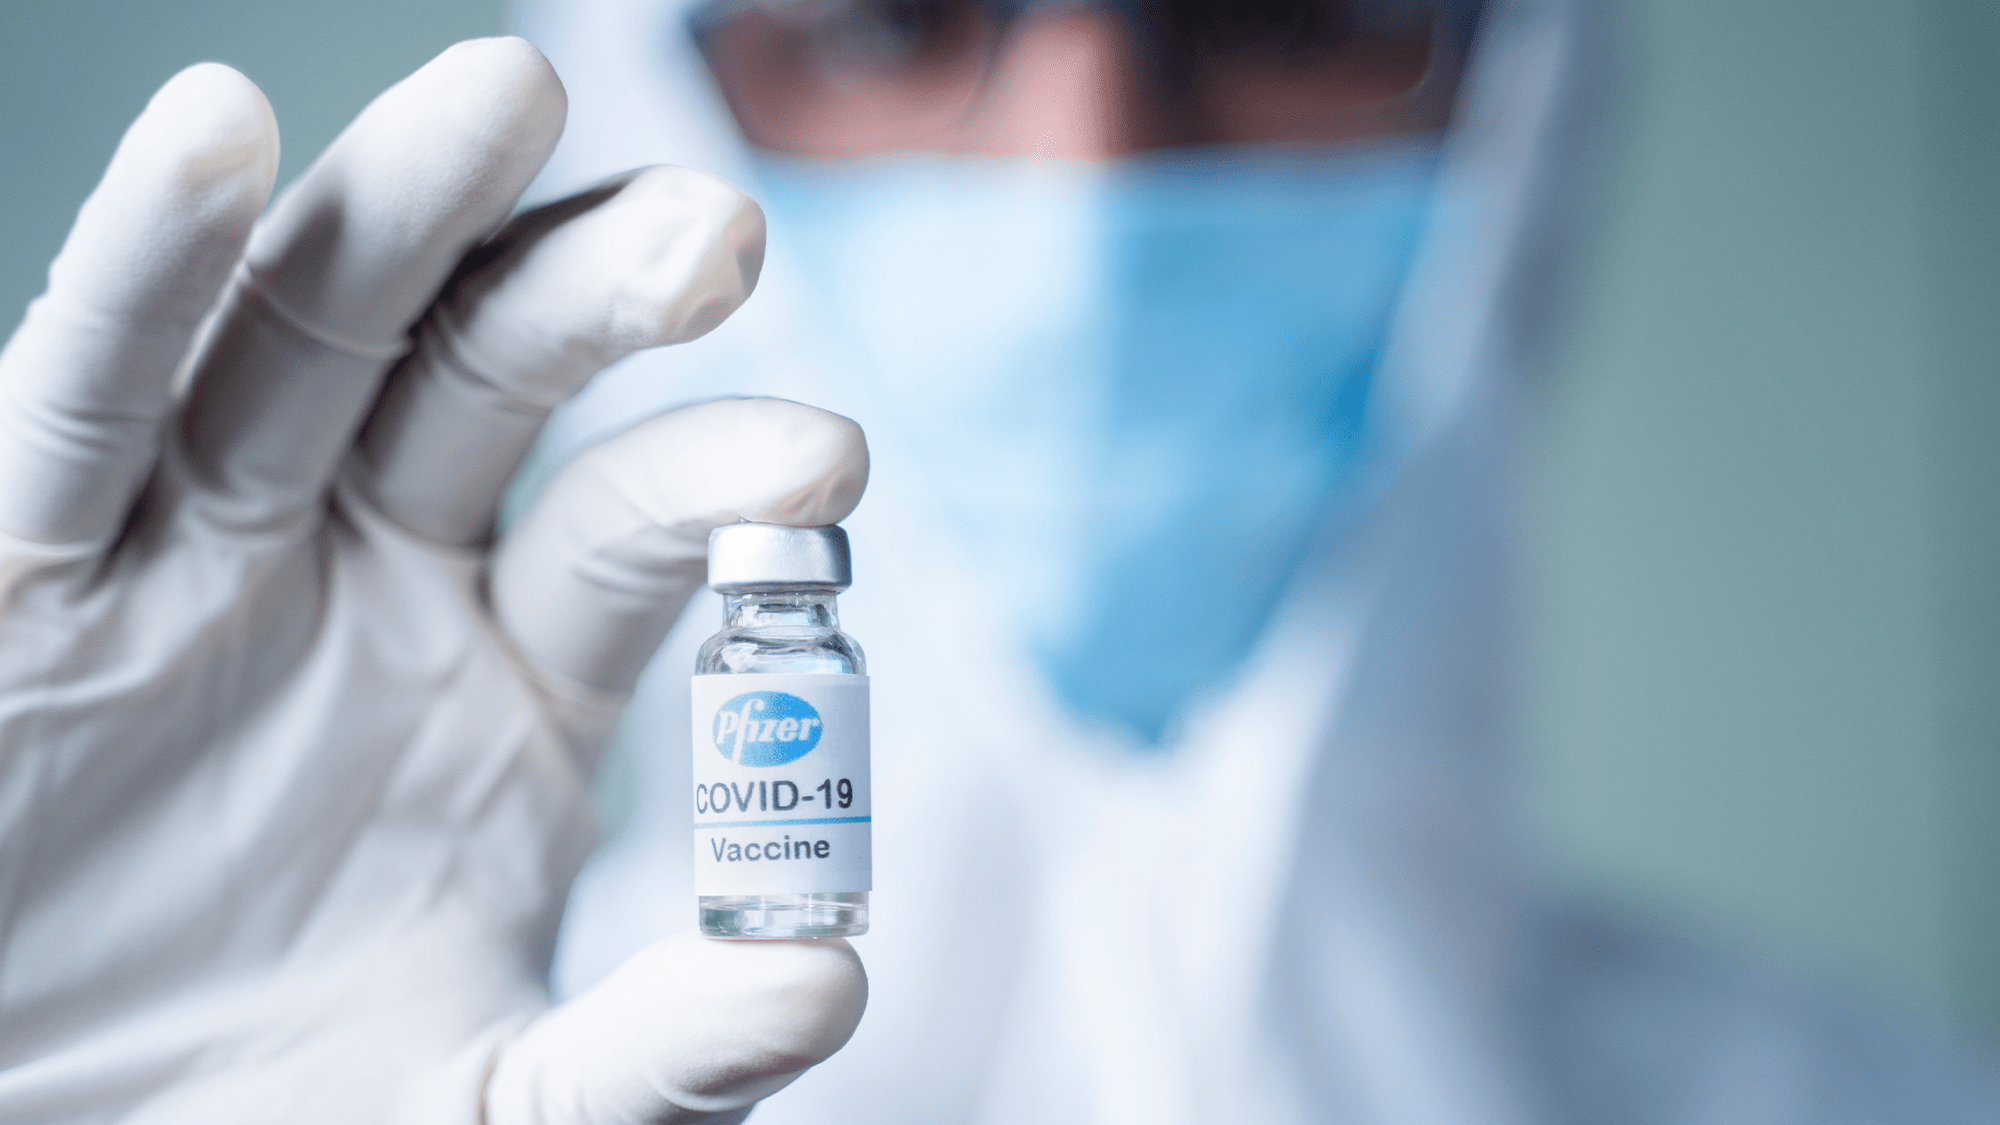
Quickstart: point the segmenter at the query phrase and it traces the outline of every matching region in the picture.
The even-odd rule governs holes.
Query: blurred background
[[[1758,955],[1855,1002],[2000,1043],[2000,392],[2000,4],[1979,0],[1627,0],[1613,20],[1610,97],[1553,369],[1531,416],[1527,814],[1540,850],[1563,883],[1623,913]],[[266,89],[285,133],[281,181],[295,175],[366,99],[456,39],[504,30],[508,12],[495,0],[356,0],[336,5],[244,0],[8,0],[0,9],[0,300],[9,324],[42,285],[44,267],[126,123],[173,70],[204,58],[233,63]]]

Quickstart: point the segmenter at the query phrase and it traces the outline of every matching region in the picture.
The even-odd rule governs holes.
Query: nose
[[[1160,142],[1156,94],[1145,76],[1136,42],[1120,20],[1102,11],[1075,9],[1023,17],[1009,32],[990,65],[982,91],[970,111],[960,134],[963,151],[996,156],[1066,160],[1105,158],[1132,153]]]

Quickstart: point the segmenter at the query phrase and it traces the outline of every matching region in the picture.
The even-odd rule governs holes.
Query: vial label
[[[700,896],[871,891],[872,877],[868,677],[843,674],[722,674],[693,676],[695,883]]]

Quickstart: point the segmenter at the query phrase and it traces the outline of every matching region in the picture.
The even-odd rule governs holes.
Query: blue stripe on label
[[[700,829],[732,827],[757,827],[803,825],[870,823],[872,818],[867,816],[854,817],[807,818],[730,822],[697,822],[693,827]]]

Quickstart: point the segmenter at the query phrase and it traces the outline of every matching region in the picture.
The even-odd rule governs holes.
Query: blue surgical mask
[[[1056,694],[1078,716],[1124,728],[1140,746],[1160,746],[1187,703],[1226,685],[1254,643],[1307,546],[1368,455],[1372,374],[1426,215],[1438,161],[1434,146],[1406,145],[1324,158],[1216,154],[1165,156],[1091,167],[935,158],[830,166],[771,158],[759,171],[774,242],[802,262],[863,378],[873,384],[880,416],[865,419],[873,444],[900,443],[967,544]]]

